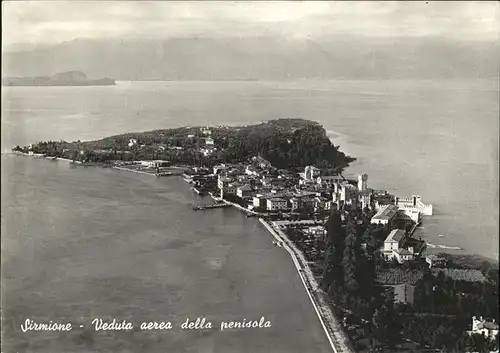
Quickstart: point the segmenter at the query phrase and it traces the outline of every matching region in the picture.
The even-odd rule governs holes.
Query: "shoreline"
[[[272,226],[262,218],[259,218],[259,221],[290,255],[300,278],[308,295],[330,344],[334,353],[345,352],[351,353],[354,352],[350,347],[350,343],[337,319],[327,304],[317,283],[303,255],[281,230],[276,222],[272,222]]]
[[[130,169],[130,168],[119,167],[117,166],[113,166],[110,168],[122,171],[133,172],[133,173],[144,174],[152,176],[156,176],[156,174],[144,171]]]
[[[247,215],[258,216],[262,217],[265,216],[274,215],[276,214],[266,214],[247,209],[238,204],[224,199],[219,197],[214,196],[212,192],[208,192],[209,195],[214,201],[219,202],[223,202],[230,205],[239,210],[246,213]]]
[[[499,267],[499,258],[492,258],[479,254],[471,253],[467,253],[467,249],[453,246],[439,245],[430,243],[426,242],[430,249],[437,250],[458,250],[463,251],[466,253],[455,256],[459,256],[474,259],[479,259],[490,263]],[[210,195],[213,200],[218,201],[222,201],[230,204],[249,215],[258,216],[264,216],[264,214],[249,210],[229,201]],[[48,157],[42,154],[32,154],[15,151],[11,151],[9,152],[2,152],[2,154],[9,155],[15,155],[24,156],[47,159],[54,158],[52,157]],[[153,176],[157,175],[151,172],[139,171],[122,167],[112,166],[109,168],[118,170]],[[78,161],[74,161],[64,158],[56,157],[55,161],[59,160],[84,166],[84,164]],[[171,169],[186,169],[186,166],[170,166]]]

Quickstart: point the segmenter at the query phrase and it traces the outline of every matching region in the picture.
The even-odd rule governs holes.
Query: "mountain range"
[[[2,76],[39,76],[74,70],[80,70],[93,77],[112,77],[118,80],[255,80],[310,79],[431,79],[448,78],[467,79],[472,78],[493,79],[498,78],[499,47],[497,43],[481,41],[466,41],[460,42],[437,38],[382,38],[378,39],[357,37],[350,38],[294,39],[283,39],[263,37],[209,38],[196,37],[192,38],[156,39],[78,39],[50,46],[34,47],[18,45],[15,51],[3,51]]]

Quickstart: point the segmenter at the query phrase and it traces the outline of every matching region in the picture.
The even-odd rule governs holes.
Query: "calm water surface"
[[[94,139],[120,133],[190,125],[247,124],[280,117],[301,117],[319,121],[330,133],[334,143],[359,159],[348,172],[365,172],[369,174],[369,186],[384,189],[402,196],[420,194],[425,202],[434,204],[435,215],[424,220],[424,228],[417,233],[432,243],[463,247],[468,252],[498,259],[498,159],[499,89],[497,81],[309,81],[281,82],[120,82],[115,87],[4,87],[2,97],[2,150],[9,150],[12,145],[50,139]]]
[[[170,346],[174,351],[203,352],[269,352],[303,352],[328,350],[327,342],[289,258],[283,250],[271,246],[268,235],[254,219],[247,219],[234,210],[217,210],[195,214],[188,206],[196,198],[180,180],[151,178],[117,171],[88,168],[75,169],[63,163],[2,155],[2,271],[5,344],[14,351],[92,351],[92,347],[105,347],[110,351],[163,351]],[[498,84],[493,81],[294,81],[290,82],[121,82],[112,87],[2,87],[2,151],[7,151],[14,145],[49,139],[82,140],[100,138],[114,134],[190,125],[249,124],[280,117],[300,117],[318,121],[325,126],[335,144],[359,159],[347,173],[368,172],[370,186],[403,195],[420,194],[426,203],[434,203],[435,216],[426,217],[418,234],[434,244],[460,246],[468,252],[498,259]],[[76,330],[68,335],[18,334],[18,324],[27,317],[47,319],[69,318],[84,323],[94,315],[137,320],[176,320],[204,315],[214,320],[269,317],[273,323],[273,329],[224,333],[142,333],[87,336]]]
[[[327,352],[331,349],[289,255],[281,248],[273,246],[269,235],[256,219],[248,219],[235,209],[221,209],[204,212],[192,211],[190,205],[197,197],[179,177],[160,179],[127,172],[95,168],[71,167],[69,163],[3,155],[2,160],[3,177],[2,182],[2,278],[3,352],[270,352]],[[177,328],[164,332],[124,332],[112,333],[92,332],[90,321],[96,317],[133,321],[138,327],[141,321],[170,321],[179,327],[186,318],[205,317],[216,325],[222,320],[258,320],[262,315],[272,322],[271,328],[224,331],[182,331]],[[42,321],[72,322],[75,330],[61,333],[33,332],[21,333],[20,326],[26,318]]]

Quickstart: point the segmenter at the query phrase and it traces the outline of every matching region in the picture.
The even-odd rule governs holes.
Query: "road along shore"
[[[279,222],[274,222],[268,223],[263,218],[259,218],[259,220],[277,241],[290,255],[293,261],[299,276],[310,299],[313,306],[332,348],[333,352],[338,353],[355,353],[352,349],[348,338],[344,332],[340,323],[333,314],[324,297],[324,293],[321,290],[310,269],[304,256],[288,238],[284,232],[279,228]]]

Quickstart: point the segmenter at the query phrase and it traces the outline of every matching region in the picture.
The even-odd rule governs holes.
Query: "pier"
[[[171,172],[156,172],[155,176],[156,175],[158,177],[164,177],[177,175]]]
[[[204,191],[199,189],[200,188],[192,187],[190,188],[199,195],[202,196],[204,196]]]
[[[199,205],[195,205],[193,206],[193,210],[202,210],[220,208],[231,207],[231,205],[229,204],[223,203],[219,203],[217,204],[213,204]]]

